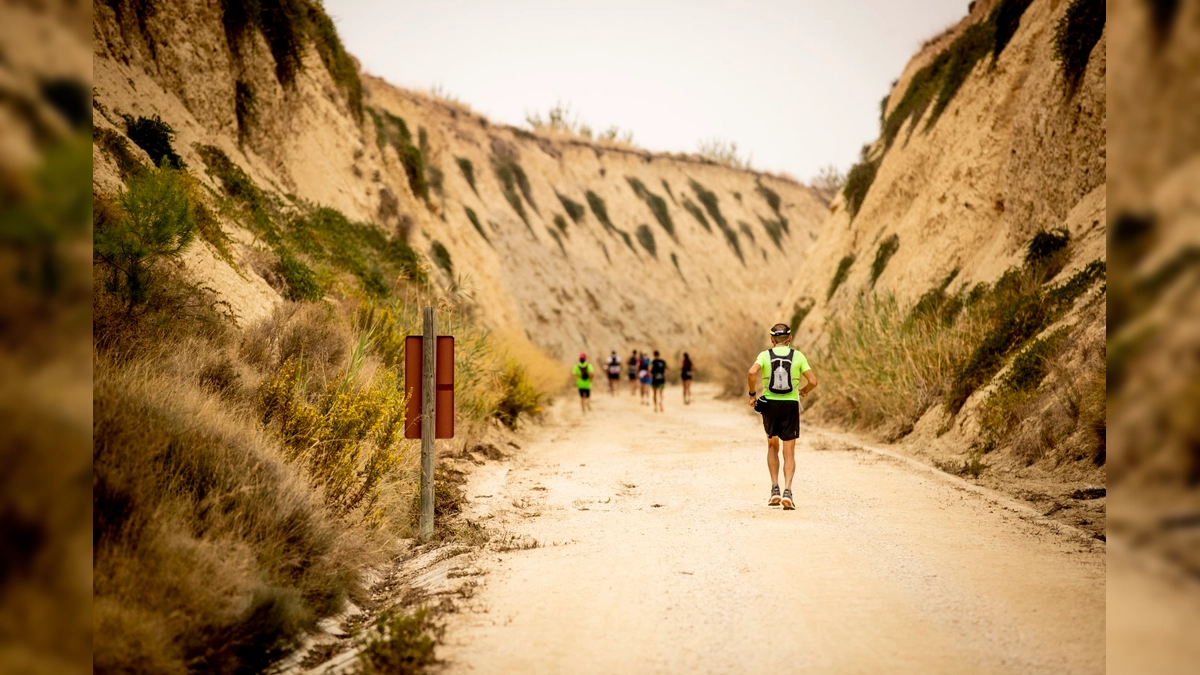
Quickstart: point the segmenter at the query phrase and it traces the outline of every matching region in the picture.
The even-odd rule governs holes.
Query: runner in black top
[[[640,360],[637,350],[634,350],[627,362],[627,369],[628,377],[631,387],[631,395],[636,395],[638,391],[638,372]]]
[[[666,373],[667,365],[665,360],[661,359],[658,351],[654,351],[654,358],[650,365],[651,384],[653,389],[653,398],[655,410],[659,412],[665,412],[664,407],[664,389],[666,381]]]
[[[691,382],[693,375],[694,365],[690,358],[689,354],[684,352],[681,367],[681,379],[683,391],[684,404],[690,404],[691,396]]]
[[[615,396],[615,385],[619,380],[621,368],[621,361],[616,352],[612,351],[610,356],[606,361],[606,370],[610,394]]]

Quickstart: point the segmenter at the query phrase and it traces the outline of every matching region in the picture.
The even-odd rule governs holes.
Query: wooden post
[[[421,462],[419,540],[424,543],[432,537],[434,530],[434,470],[436,395],[435,373],[436,367],[436,326],[435,311],[433,307],[424,307],[422,394],[421,427]]]

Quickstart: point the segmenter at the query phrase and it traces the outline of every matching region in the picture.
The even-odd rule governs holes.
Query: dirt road
[[[984,498],[890,459],[820,439],[805,427],[797,449],[796,511],[766,507],[769,487],[758,416],[701,390],[691,406],[682,406],[678,388],[668,390],[667,412],[658,415],[625,392],[615,399],[598,391],[591,415],[583,416],[574,400],[564,400],[548,413],[548,421],[509,463],[490,463],[474,475],[468,488],[471,515],[518,542],[536,538],[537,548],[488,554],[479,561],[486,573],[462,612],[451,617],[440,654],[449,673],[1101,673],[1105,666],[1105,550],[1032,523]]]

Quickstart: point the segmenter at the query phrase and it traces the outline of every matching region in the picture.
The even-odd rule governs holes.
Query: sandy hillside
[[[818,353],[828,344],[831,322],[852,312],[863,298],[894,296],[901,307],[911,307],[923,295],[945,285],[945,294],[963,297],[979,283],[993,284],[1008,270],[1020,267],[1034,234],[1064,229],[1069,235],[1068,261],[1048,285],[1062,284],[1094,261],[1106,262],[1106,31],[1095,45],[1077,86],[1070,91],[1053,52],[1053,35],[1069,3],[1035,0],[1023,11],[1013,34],[993,62],[991,49],[976,61],[942,111],[938,93],[912,115],[895,117],[924,70],[962,45],[969,31],[987,27],[999,2],[975,2],[963,20],[925,43],[902,70],[881,105],[881,136],[864,147],[862,162],[877,169],[857,213],[852,215],[845,193],[837,197],[806,262],[807,273],[797,277],[779,313],[810,307],[799,329],[799,343]],[[1104,485],[1104,468],[1088,462],[1043,461],[1036,465],[1003,449],[987,458],[993,470],[982,479],[1057,510],[1072,504],[1052,498],[1068,483],[1065,494],[1085,486]],[[981,386],[956,415],[948,416],[935,404],[915,423],[881,434],[889,440],[900,438],[907,452],[934,461],[961,462],[967,451],[981,446],[980,408],[994,387]],[[1078,378],[1104,348],[1105,302],[1082,300],[1062,318],[1042,328],[1041,337],[1066,327],[1071,356],[1049,382]],[[830,293],[842,261],[850,262],[844,280]],[[889,244],[895,252],[877,268],[875,262]],[[1079,515],[1075,522],[1103,519],[1102,512]],[[1102,297],[1102,287],[1086,297]],[[892,119],[903,120],[889,132]]]
[[[142,23],[98,4],[94,19],[96,124],[123,133],[122,115],[160,116],[176,130],[176,149],[197,174],[205,174],[197,145],[218,146],[262,188],[337,209],[363,226],[403,233],[427,262],[436,286],[470,299],[483,323],[499,332],[529,340],[558,358],[573,359],[577,352],[657,348],[672,356],[684,350],[705,356],[716,351],[709,340],[730,325],[772,323],[786,287],[777,280],[801,266],[820,229],[826,206],[818,194],[791,181],[735,170],[691,158],[649,154],[635,148],[537,136],[491,122],[462,106],[398,88],[364,74],[361,122],[310,44],[293,85],[280,85],[269,48],[259,34],[235,56],[222,27],[220,4],[215,1],[156,6]],[[264,247],[233,221],[222,223],[238,244],[236,271],[205,247],[188,255],[187,266],[197,279],[219,291],[244,321],[262,317],[278,298],[259,275]],[[421,152],[430,189],[428,202],[415,193],[396,145],[381,139],[398,117]],[[118,180],[113,160],[97,149],[95,183],[99,189],[114,190]],[[506,196],[496,165],[516,167],[526,180]],[[237,97],[242,89],[253,91],[254,115],[239,119]],[[432,261],[435,241],[448,251],[450,272]],[[582,214],[570,215],[558,195],[584,207]],[[470,186],[459,160],[469,161],[475,184]],[[662,199],[662,222],[646,199]],[[608,215],[607,226],[596,213],[597,206]],[[709,209],[699,193],[711,193]]]

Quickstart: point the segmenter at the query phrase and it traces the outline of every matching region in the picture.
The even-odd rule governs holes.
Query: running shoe
[[[783,493],[781,502],[784,510],[795,510],[795,505],[793,499],[791,489],[786,489]]]
[[[780,489],[778,485],[773,485],[771,491],[771,495],[770,499],[768,503],[769,506],[779,506],[781,502]]]

